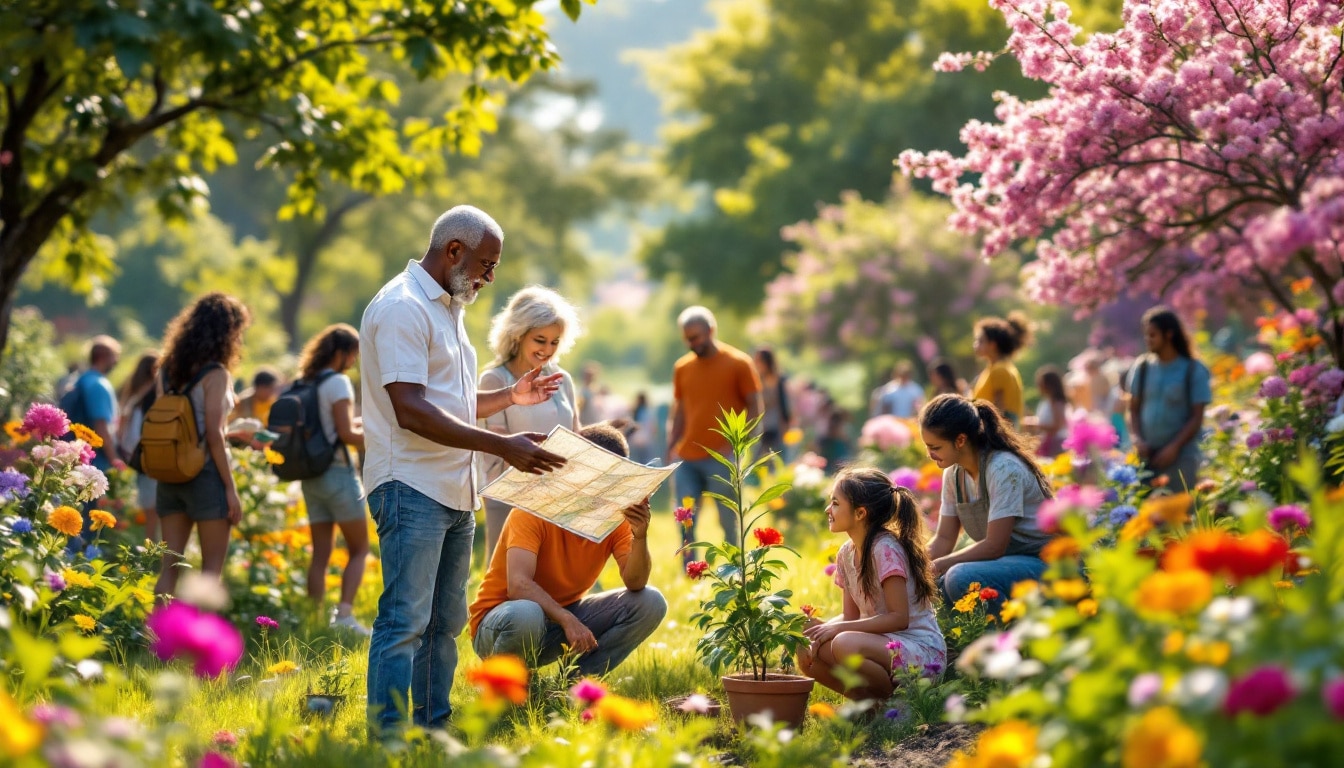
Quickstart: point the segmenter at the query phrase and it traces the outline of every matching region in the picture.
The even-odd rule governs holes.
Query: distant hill
[[[585,5],[578,23],[571,23],[557,8],[552,12],[551,35],[563,59],[563,71],[573,79],[592,80],[598,84],[598,96],[604,111],[604,127],[622,129],[634,140],[643,144],[654,144],[663,118],[659,100],[647,87],[639,67],[622,55],[628,50],[659,49],[687,40],[694,30],[710,28],[714,21],[708,10],[709,0],[600,0],[596,5]]]

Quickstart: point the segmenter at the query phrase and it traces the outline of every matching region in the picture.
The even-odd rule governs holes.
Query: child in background
[[[843,591],[843,615],[824,622],[815,619],[803,633],[811,640],[811,648],[799,650],[798,663],[802,672],[851,699],[887,699],[893,692],[892,669],[915,665],[922,668],[925,675],[938,676],[946,662],[946,646],[933,610],[937,589],[926,548],[927,532],[914,495],[906,488],[894,485],[885,473],[873,468],[849,468],[837,474],[827,508],[829,530],[850,536],[837,553],[835,583]],[[864,660],[857,671],[864,681],[861,686],[847,689],[833,670],[855,654]]]
[[[1052,365],[1045,365],[1037,371],[1035,381],[1040,397],[1034,422],[1040,438],[1035,455],[1046,458],[1053,458],[1063,451],[1063,441],[1067,434],[1067,423],[1068,401],[1066,396],[1063,377],[1059,369]]]

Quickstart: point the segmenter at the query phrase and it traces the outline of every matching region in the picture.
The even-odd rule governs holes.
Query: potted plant
[[[317,681],[317,692],[309,691],[305,697],[305,712],[321,716],[330,716],[342,705],[352,690],[353,680],[349,672],[348,659],[342,656],[338,648],[336,655]]]
[[[732,453],[726,457],[710,449],[709,453],[726,468],[727,494],[709,493],[714,500],[734,513],[740,546],[724,543],[695,542],[687,547],[705,549],[705,560],[687,564],[688,577],[712,579],[711,593],[690,620],[705,633],[697,644],[697,654],[714,674],[720,674],[733,718],[740,722],[752,714],[767,712],[776,720],[800,726],[814,681],[810,678],[788,674],[796,649],[807,642],[802,632],[807,618],[800,612],[788,611],[791,590],[775,590],[773,584],[786,564],[775,556],[783,549],[797,556],[797,552],[783,544],[781,534],[773,528],[756,528],[771,503],[789,490],[789,483],[778,483],[760,492],[749,503],[746,498],[746,480],[773,459],[773,453],[749,462],[759,438],[753,437],[760,419],[748,420],[743,412],[725,411],[716,431],[727,439]],[[748,532],[756,544],[748,550]]]

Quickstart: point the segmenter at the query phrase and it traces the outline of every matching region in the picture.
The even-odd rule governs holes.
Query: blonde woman
[[[561,386],[550,400],[535,405],[511,407],[480,421],[481,426],[501,434],[532,432],[546,434],[559,424],[578,432],[581,427],[575,385],[570,374],[559,367],[559,359],[571,349],[582,332],[577,309],[554,290],[533,286],[516,292],[501,312],[493,318],[489,335],[489,345],[495,360],[481,375],[479,385],[481,391],[494,390],[511,386],[531,369],[542,368],[544,374],[562,373]],[[490,561],[510,510],[509,504],[486,499],[486,563]],[[478,454],[482,459],[486,483],[497,478],[508,465],[494,455]]]

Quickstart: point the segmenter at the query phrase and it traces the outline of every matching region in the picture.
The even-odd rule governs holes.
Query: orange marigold
[[[1047,563],[1051,563],[1061,560],[1078,558],[1081,554],[1081,548],[1077,540],[1068,536],[1061,536],[1053,539],[1045,545],[1040,554],[1040,558]]]
[[[599,719],[623,730],[634,731],[642,730],[657,721],[657,710],[649,704],[609,694],[592,705],[596,715]]]
[[[81,533],[83,526],[83,518],[79,511],[69,506],[58,506],[48,514],[47,523],[66,536],[76,536]]]
[[[81,440],[95,449],[103,447],[103,440],[94,430],[82,424],[72,424],[71,429],[77,439]]]
[[[117,520],[115,516],[110,513],[100,509],[95,509],[90,511],[91,529],[95,531],[105,528],[112,528],[116,526]]]
[[[528,670],[522,660],[513,655],[495,655],[484,660],[481,665],[467,672],[468,681],[477,687],[487,699],[501,698],[506,699],[517,705],[525,704],[528,693]]]

